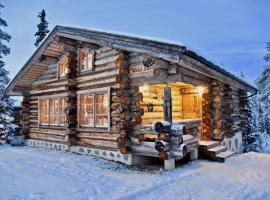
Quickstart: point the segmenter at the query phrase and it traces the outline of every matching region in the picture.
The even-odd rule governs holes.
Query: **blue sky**
[[[262,70],[265,63],[262,57],[266,54],[265,43],[270,40],[270,0],[264,0],[257,1],[251,0],[174,0],[138,0],[134,1],[128,0],[87,0],[48,0],[44,1],[30,0],[1,0],[5,7],[2,11],[2,17],[7,21],[9,26],[6,30],[12,35],[12,39],[9,45],[12,51],[10,55],[5,59],[7,68],[9,69],[11,78],[15,75],[35,50],[34,43],[35,39],[34,35],[37,29],[36,26],[38,22],[37,13],[44,8],[47,13],[47,18],[50,31],[56,24],[70,25],[132,33],[178,41],[195,50],[238,76],[243,69],[247,81],[253,82]]]

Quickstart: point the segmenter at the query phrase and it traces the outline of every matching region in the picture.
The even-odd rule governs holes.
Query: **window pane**
[[[80,54],[80,56],[81,70],[93,69],[92,68],[93,62],[92,64],[93,58],[93,54],[90,52],[85,51],[81,51]]]
[[[58,99],[50,99],[50,103],[49,101],[50,107],[50,120],[49,120],[51,125],[58,125],[59,108],[58,103]]]
[[[65,110],[64,112],[65,106],[65,102],[64,98],[60,98],[59,101],[59,125],[64,125],[66,119]]]
[[[49,101],[47,100],[40,100],[40,123],[43,124],[47,124],[49,123],[48,114],[48,110],[49,106],[48,108]]]
[[[80,125],[91,126],[95,125],[94,124],[94,118],[93,101],[93,95],[81,95],[80,98],[80,115],[79,113],[80,119]]]
[[[67,63],[68,65],[68,61],[69,60],[65,59],[59,63],[59,77],[63,77],[66,76],[67,71],[68,73]]]
[[[108,98],[107,93],[102,93],[104,94],[97,94],[96,97],[96,125],[99,126],[104,126],[108,125]]]

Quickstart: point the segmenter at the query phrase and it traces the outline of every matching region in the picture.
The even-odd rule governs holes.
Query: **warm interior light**
[[[204,93],[204,87],[198,86],[200,87],[196,87],[196,89],[197,93],[201,94]]]
[[[140,92],[144,93],[145,92],[148,90],[148,85],[142,85],[144,86],[140,86]]]

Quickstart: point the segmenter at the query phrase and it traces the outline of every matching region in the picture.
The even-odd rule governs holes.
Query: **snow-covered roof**
[[[21,92],[14,92],[14,86],[19,83],[20,86],[24,85],[19,82],[24,75],[28,73],[30,69],[34,64],[40,57],[56,36],[67,38],[79,41],[87,42],[95,44],[102,46],[107,46],[120,49],[131,52],[142,53],[163,59],[177,64],[180,58],[183,53],[203,63],[208,67],[234,80],[241,84],[246,88],[252,91],[258,90],[253,86],[245,81],[236,76],[217,65],[213,63],[189,48],[178,42],[161,39],[133,34],[118,32],[109,31],[94,29],[90,30],[85,28],[71,27],[67,26],[63,26],[57,25],[51,32],[26,63],[7,87],[6,92],[9,95],[21,95]],[[36,73],[37,78],[38,78],[38,73]]]

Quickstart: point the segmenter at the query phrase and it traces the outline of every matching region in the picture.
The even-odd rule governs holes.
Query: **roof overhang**
[[[164,41],[159,41],[152,39],[146,39],[141,37],[130,35],[124,35],[126,34],[108,32],[96,30],[91,30],[80,28],[61,26],[56,26],[50,33],[43,42],[36,50],[26,63],[9,84],[6,89],[6,94],[10,96],[19,96],[27,93],[32,81],[36,80],[48,66],[48,63],[44,63],[40,62],[40,58],[44,55],[52,55],[56,57],[61,54],[61,45],[55,40],[57,36],[77,41],[95,44],[101,46],[106,46],[119,49],[126,51],[146,54],[169,61],[177,64],[183,53],[184,53],[203,63],[208,67],[215,70],[224,75],[227,76],[243,85],[249,92],[255,92],[257,89],[253,86],[216,65],[195,53],[195,52],[188,50],[185,46]]]

